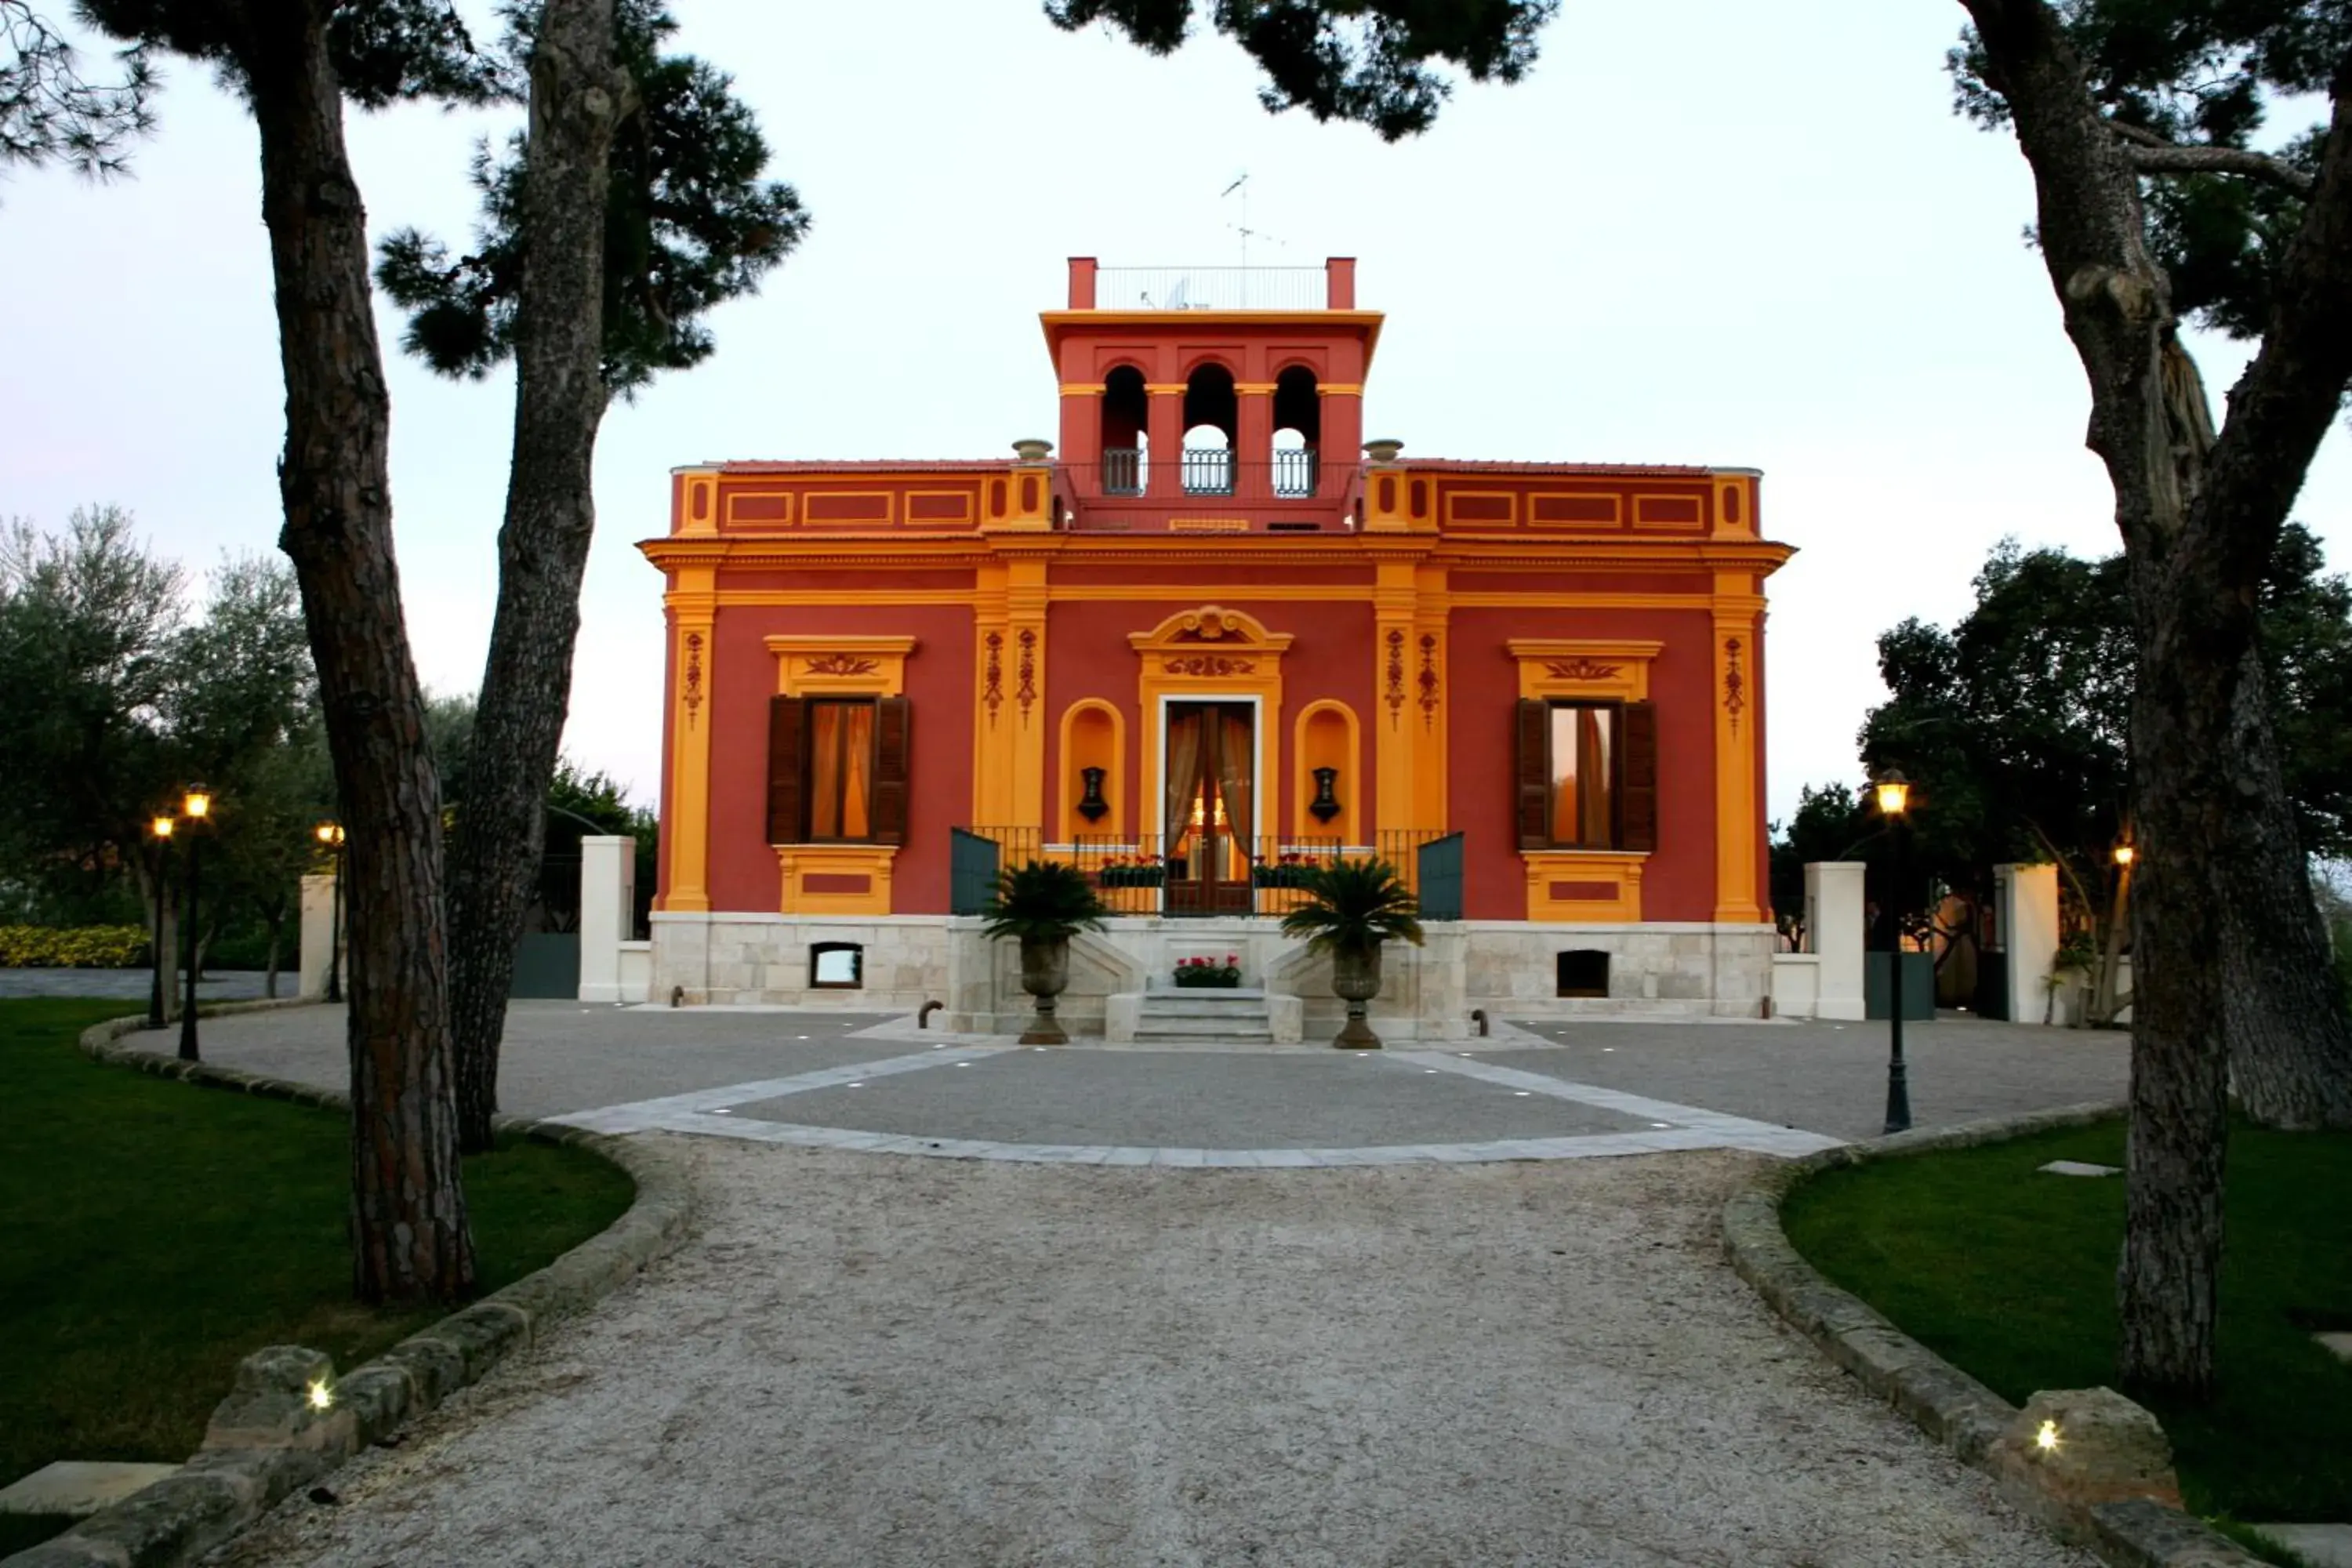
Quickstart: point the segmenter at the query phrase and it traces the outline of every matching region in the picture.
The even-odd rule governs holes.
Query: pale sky
[[[730,69],[816,223],[761,294],[716,315],[717,357],[612,412],[597,453],[598,536],[589,570],[567,752],[655,797],[658,781],[662,580],[631,546],[665,530],[667,469],[713,458],[1003,458],[1013,438],[1056,432],[1055,384],[1034,315],[1062,303],[1066,256],[1097,255],[1108,265],[1228,265],[1239,260],[1238,205],[1217,194],[1246,169],[1255,264],[1360,258],[1360,302],[1390,315],[1366,396],[1366,429],[1425,458],[1719,464],[1763,469],[1765,531],[1802,552],[1769,584],[1769,813],[1788,816],[1801,784],[1857,776],[1853,736],[1880,688],[1873,639],[1907,614],[1949,622],[1969,604],[1969,580],[2001,534],[2094,553],[2116,548],[2106,478],[2081,443],[2088,399],[2038,257],[2022,243],[2032,188],[2015,145],[1954,118],[1941,61],[1963,18],[1950,0],[1655,0],[1639,6],[1568,0],[1532,76],[1515,88],[1462,86],[1432,133],[1392,147],[1362,130],[1263,112],[1247,58],[1212,36],[1161,61],[1102,34],[1061,35],[1029,0],[901,0],[880,24],[866,6],[675,0],[682,46]],[[137,149],[134,179],[100,187],[49,171],[0,181],[0,512],[58,528],[79,504],[127,506],[159,548],[200,570],[226,552],[274,548],[282,405],[252,128],[201,68],[171,62],[157,138]],[[449,384],[393,357],[393,467],[404,605],[422,677],[436,691],[472,690],[488,638],[510,429],[511,378]],[[413,110],[350,122],[371,224],[470,235],[469,143],[516,117]],[[2312,471],[2296,514],[2352,566],[2352,446],[2340,421]],[[2211,339],[2196,343],[2217,407],[2245,354]]]

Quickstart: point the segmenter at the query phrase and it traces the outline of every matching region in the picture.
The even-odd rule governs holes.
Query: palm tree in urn
[[[1020,943],[1023,987],[1035,1001],[1035,1014],[1019,1043],[1029,1045],[1062,1045],[1069,1040],[1055,1016],[1055,999],[1067,984],[1069,942],[1081,931],[1103,930],[1103,917],[1109,912],[1088,877],[1068,863],[1032,861],[999,873],[993,895],[984,910],[984,934],[991,939],[1015,938]]]
[[[1391,862],[1374,860],[1336,860],[1309,870],[1301,880],[1303,900],[1282,919],[1286,935],[1307,938],[1309,952],[1329,955],[1333,963],[1333,993],[1347,1003],[1347,1021],[1332,1044],[1339,1048],[1380,1048],[1381,1041],[1366,1022],[1367,1004],[1381,992],[1382,944],[1392,938],[1421,945],[1424,936],[1417,916],[1417,901]]]

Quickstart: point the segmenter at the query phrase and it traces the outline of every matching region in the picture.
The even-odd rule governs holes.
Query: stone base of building
[[[794,916],[742,912],[687,913],[657,911],[651,916],[650,985],[645,1000],[661,1004],[675,997],[681,1005],[782,1005],[880,1012],[913,1011],[948,994],[950,944],[945,918],[913,916]],[[815,984],[814,952],[821,946],[847,943],[858,949],[860,984],[853,988]]]
[[[1428,921],[1425,945],[1386,948],[1382,993],[1370,1006],[1373,1027],[1396,1040],[1459,1041],[1475,1033],[1471,1016],[1539,1019],[1614,1015],[1668,1018],[1762,1017],[1771,990],[1773,932],[1769,926],[1657,922],[1614,925]],[[978,918],[661,913],[654,915],[646,1000],[687,1005],[785,1005],[904,1013],[940,1001],[936,1026],[957,1033],[1013,1034],[1027,1026],[1033,1004],[1021,986],[1017,943],[985,939]],[[1171,984],[1175,969],[1194,957],[1239,965],[1245,984],[1265,990],[1277,1040],[1326,1041],[1342,1023],[1345,1005],[1330,994],[1330,965],[1264,919],[1118,918],[1072,943],[1069,986],[1057,1004],[1064,1027],[1076,1034],[1130,1037],[1139,998]],[[815,950],[844,943],[857,949],[860,984],[853,988],[816,984]]]

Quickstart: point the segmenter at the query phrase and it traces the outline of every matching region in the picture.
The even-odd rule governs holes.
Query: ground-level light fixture
[[[333,1391],[325,1378],[310,1382],[307,1391],[307,1401],[311,1409],[322,1412],[331,1408],[334,1401]]]
[[[2060,1446],[2061,1441],[2056,1422],[2051,1419],[2045,1419],[2041,1423],[2034,1440],[2037,1448],[2043,1452],[2055,1451]]]
[[[2128,868],[2133,863],[2136,858],[2136,849],[2132,844],[2126,842],[2116,845],[2112,852],[2116,865]]]

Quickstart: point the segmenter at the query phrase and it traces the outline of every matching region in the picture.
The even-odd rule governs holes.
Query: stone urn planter
[[[1307,867],[1296,885],[1304,892],[1300,903],[1284,916],[1281,928],[1286,935],[1306,938],[1309,951],[1332,958],[1334,994],[1347,1003],[1346,1024],[1332,1043],[1338,1048],[1379,1048],[1381,1043],[1366,1020],[1366,1004],[1379,994],[1381,983],[1381,949],[1387,941],[1423,942],[1415,897],[1392,865],[1383,860],[1335,858],[1322,865]]]
[[[1050,940],[1024,940],[1020,942],[1022,984],[1025,992],[1034,1000],[1034,1016],[1019,1042],[1024,1045],[1067,1045],[1068,1037],[1056,1017],[1056,998],[1067,987],[1069,944],[1067,938]]]
[[[995,892],[985,910],[984,934],[992,940],[1013,939],[1020,942],[1022,986],[1034,1001],[1034,1016],[1019,1042],[1025,1045],[1066,1045],[1069,1040],[1056,1016],[1056,999],[1068,985],[1070,941],[1084,931],[1103,929],[1102,918],[1107,912],[1091,877],[1066,861],[1031,861],[998,874]]]
[[[1368,1003],[1378,995],[1381,985],[1381,951],[1378,946],[1360,955],[1334,954],[1332,992],[1347,1004],[1346,1023],[1332,1043],[1339,1048],[1381,1048],[1381,1042],[1367,1022]]]

